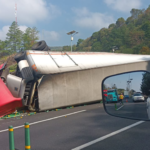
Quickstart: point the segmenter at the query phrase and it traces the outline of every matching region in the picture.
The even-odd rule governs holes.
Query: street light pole
[[[71,33],[71,53],[72,51],[72,47],[73,35]]]
[[[73,35],[77,34],[79,32],[73,31],[69,32],[66,34],[71,35],[71,53],[72,51],[72,47]]]

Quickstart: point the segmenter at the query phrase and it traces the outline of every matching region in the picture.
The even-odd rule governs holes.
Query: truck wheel
[[[46,47],[41,51],[48,51],[49,49],[49,48],[46,44]]]
[[[14,58],[18,63],[20,60],[24,60],[25,58],[26,52],[24,51],[22,51],[18,53],[14,56]]]
[[[46,42],[44,41],[40,41],[38,42],[32,46],[32,50],[43,50],[46,46]]]

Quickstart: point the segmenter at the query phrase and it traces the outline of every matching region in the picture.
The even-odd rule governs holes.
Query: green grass
[[[9,66],[9,72],[11,73],[16,71],[17,65],[16,63],[15,65],[13,65]]]

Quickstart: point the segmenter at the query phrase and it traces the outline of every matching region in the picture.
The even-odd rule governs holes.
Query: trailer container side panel
[[[48,76],[43,76],[38,87],[38,91],[39,105],[39,110],[45,110],[49,108],[49,109],[52,108],[53,108],[53,92],[54,88],[53,87],[51,75],[46,75]]]
[[[74,102],[79,103],[80,89],[80,82],[78,82],[79,80],[79,71],[74,71],[76,72],[72,72],[65,74],[66,86],[67,101],[66,105],[69,104],[67,105],[71,105],[73,101]]]
[[[141,55],[120,54],[113,53],[115,54],[109,53],[98,53],[100,52],[94,53],[81,53],[75,52],[71,53],[67,52],[67,53],[53,52],[33,51],[30,50],[26,52],[28,53],[27,58],[29,62],[30,66],[35,65],[37,69],[38,70],[33,70],[37,73],[35,74],[52,74],[65,72],[69,72],[79,70],[91,69],[96,68],[111,66],[122,65],[132,63],[142,62],[146,61],[150,61],[150,59],[149,55],[144,55],[144,57]],[[132,65],[131,68],[132,70]]]
[[[120,65],[106,67],[91,69],[84,70],[80,71],[68,72],[50,75],[45,75],[42,80],[41,83],[38,88],[39,101],[39,105],[40,111],[48,109],[50,109],[67,106],[72,105],[80,104],[90,102],[98,101],[102,99],[101,90],[101,84],[103,79],[107,76],[119,73],[131,71],[132,67],[132,71],[141,70],[146,70],[150,71],[149,62],[137,62],[139,63],[135,63]]]

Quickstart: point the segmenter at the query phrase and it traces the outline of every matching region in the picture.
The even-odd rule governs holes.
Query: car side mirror
[[[102,91],[103,103],[105,111],[109,114],[118,117],[139,120],[150,120],[150,96],[149,98],[150,92],[150,73],[146,71],[135,71],[133,72],[129,72],[115,75],[107,77],[102,81]]]

